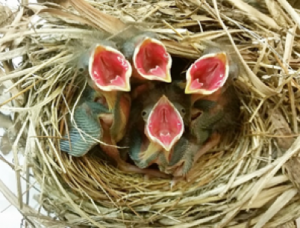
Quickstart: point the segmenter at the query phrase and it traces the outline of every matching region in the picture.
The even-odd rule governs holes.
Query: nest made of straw
[[[14,113],[14,125],[8,128],[2,142],[10,141],[14,155],[14,165],[7,162],[16,172],[18,191],[16,198],[0,181],[0,190],[24,215],[26,219],[32,226],[61,227],[211,227],[276,227],[300,217],[299,180],[299,161],[298,154],[300,144],[298,135],[300,98],[298,72],[300,66],[299,57],[300,41],[299,37],[300,15],[286,0],[247,1],[236,0],[142,1],[96,1],[70,0],[57,3],[46,3],[24,5],[1,26],[1,74],[0,81],[4,89],[3,94],[10,94],[11,98],[2,102],[0,108]],[[113,36],[125,30],[128,23],[158,34],[173,57],[192,60],[197,58],[209,42],[225,42],[238,57],[242,70],[235,84],[242,104],[242,127],[232,143],[225,139],[217,148],[202,157],[194,169],[188,183],[183,181],[170,188],[170,179],[146,179],[142,176],[123,173],[108,162],[92,153],[82,158],[72,158],[58,150],[59,139],[63,130],[64,112],[72,110],[72,105],[86,83],[74,66],[74,52],[65,43],[94,35],[96,30],[104,30]],[[36,197],[41,207],[47,210],[49,216],[42,215],[21,200],[23,193],[28,195],[37,182],[31,183],[31,172],[40,186],[40,194]],[[25,154],[25,164],[20,166],[17,152]],[[23,189],[19,181],[23,176],[28,183],[27,189]],[[20,58],[17,65],[15,58]]]

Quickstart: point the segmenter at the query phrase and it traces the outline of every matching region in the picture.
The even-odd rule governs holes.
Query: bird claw
[[[157,170],[149,169],[145,169],[147,170],[143,170],[148,173],[144,174],[144,180],[146,181],[154,177],[157,178],[170,178],[170,175],[163,173]]]
[[[162,178],[166,178],[170,177],[170,176],[157,170],[151,169],[142,169],[128,163],[124,162],[120,163],[119,162],[119,167],[122,171],[130,173],[134,173],[145,174],[145,178],[153,177]]]
[[[190,180],[188,177],[188,175],[183,175],[185,176],[174,176],[172,180],[170,182],[170,188],[173,189],[173,187],[177,185],[178,183],[183,182],[188,182],[189,184]]]
[[[194,160],[193,166],[199,159],[199,158],[211,149],[217,145],[220,141],[221,135],[217,133],[213,133],[210,137],[208,141],[201,147],[195,155]]]

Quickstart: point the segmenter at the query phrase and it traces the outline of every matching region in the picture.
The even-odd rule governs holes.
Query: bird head
[[[149,140],[160,145],[164,150],[165,155],[167,160],[169,160],[171,150],[175,144],[181,137],[184,131],[184,124],[183,119],[180,113],[177,109],[168,98],[163,94],[158,101],[150,108],[142,110],[142,115],[146,123],[145,126],[145,133]]]
[[[145,79],[149,80],[153,80],[165,82],[171,82],[171,78],[170,69],[172,64],[172,60],[170,55],[167,51],[163,43],[156,39],[148,37],[143,37],[137,44],[134,50],[133,57],[132,61],[135,69],[137,71],[138,75]]]
[[[122,53],[116,49],[112,47],[98,44],[93,50],[90,56],[89,63],[89,73],[93,84],[101,90],[106,91],[130,91],[131,87],[130,86],[130,79],[132,72],[131,64],[127,61]]]
[[[189,68],[186,73],[186,80],[187,80],[186,84],[185,93],[188,94],[199,94],[208,95],[213,93],[222,87],[225,83],[228,77],[229,73],[229,67],[228,58],[225,52],[220,52],[216,53],[212,53],[206,54],[201,57],[192,64]]]

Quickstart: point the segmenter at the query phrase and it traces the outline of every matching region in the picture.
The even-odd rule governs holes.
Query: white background
[[[22,216],[18,211],[17,209],[10,205],[10,204],[2,194],[0,192],[0,228],[19,228],[24,226],[20,226],[22,221]],[[15,193],[17,192],[16,184],[15,180],[16,180],[14,171],[7,165],[1,161],[0,162],[0,177],[1,181],[5,183],[8,188]],[[7,5],[12,9],[17,9],[18,4],[19,5],[17,0],[0,0],[1,5]],[[3,157],[7,160],[13,164],[12,153],[9,154]],[[0,141],[4,131],[4,130],[0,128]],[[36,208],[37,203],[33,200],[30,201],[35,205],[31,205]],[[22,190],[25,191],[25,185],[26,184],[22,183]],[[3,154],[0,151],[1,155]]]

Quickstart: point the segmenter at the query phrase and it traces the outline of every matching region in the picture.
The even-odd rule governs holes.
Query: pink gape
[[[130,78],[132,73],[132,69],[130,64],[125,58],[123,54],[117,50],[111,47],[108,47],[99,45],[95,47],[95,48],[90,58],[89,69],[90,75],[92,79],[95,83],[101,90],[108,91],[112,91],[116,90],[123,91],[130,91]]]
[[[193,93],[202,94],[206,95],[211,94],[220,88],[224,85],[228,77],[229,71],[227,55],[223,52],[219,53],[208,54],[203,56],[197,60],[191,65],[186,74],[187,83],[185,93],[189,94]]]
[[[180,138],[184,131],[184,125],[183,120],[179,112],[168,99],[164,94],[155,105],[152,110],[148,117],[146,126],[145,127],[145,133],[151,141],[157,143],[162,146],[165,150],[169,152]]]
[[[140,77],[150,80],[155,80],[167,82],[171,82],[170,67],[171,69],[172,60],[166,49],[163,44],[159,41],[155,39],[149,38],[145,38],[136,48],[133,56],[133,60],[134,66],[136,70]]]

